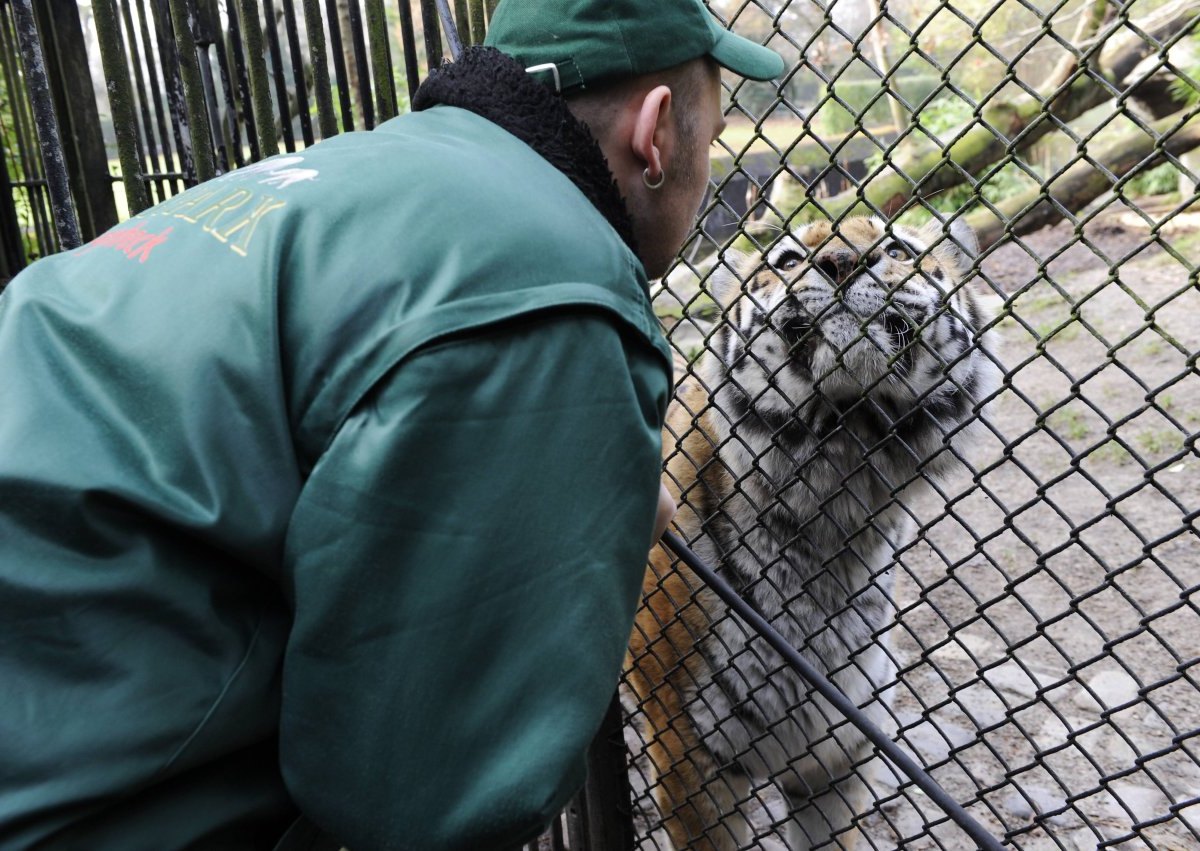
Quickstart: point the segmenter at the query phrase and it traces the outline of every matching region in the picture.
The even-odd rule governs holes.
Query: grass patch
[[[1175,429],[1160,428],[1141,432],[1135,436],[1135,441],[1138,447],[1153,455],[1175,454],[1183,447],[1183,438]]]
[[[1080,332],[1080,321],[1076,318],[1071,318],[1065,321],[1060,320],[1044,322],[1034,327],[1034,331],[1044,345],[1052,340],[1056,342],[1068,342],[1077,338]]]
[[[1125,465],[1133,463],[1133,457],[1127,449],[1113,440],[1105,443],[1092,452],[1088,454],[1087,458],[1096,462],[1119,465]]]
[[[1046,421],[1046,427],[1059,435],[1074,441],[1078,441],[1087,437],[1091,432],[1082,412],[1072,409],[1062,409],[1049,416]]]

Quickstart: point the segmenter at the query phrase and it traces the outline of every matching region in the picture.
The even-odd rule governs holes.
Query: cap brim
[[[771,49],[736,34],[726,29],[714,18],[709,16],[709,25],[715,35],[715,43],[709,53],[718,64],[731,71],[752,80],[766,81],[774,79],[782,75],[785,69],[785,63],[782,57]]]

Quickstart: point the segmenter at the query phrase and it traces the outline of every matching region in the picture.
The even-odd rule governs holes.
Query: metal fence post
[[[37,134],[48,182],[57,233],[61,246],[66,249],[78,247],[82,242],[69,184],[61,136],[48,81],[42,49],[30,0],[14,0],[13,6],[16,17],[18,39],[21,45],[28,84],[35,114]]]

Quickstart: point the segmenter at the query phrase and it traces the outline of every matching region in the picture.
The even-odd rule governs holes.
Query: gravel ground
[[[1195,267],[1200,261],[1200,213],[1179,214],[1165,224],[1118,206],[1095,218],[1079,241],[1064,223],[998,248],[984,260],[981,286],[998,312],[999,354],[1008,375],[1005,388],[986,413],[991,433],[968,458],[971,471],[915,505],[920,531],[895,564],[898,618],[889,638],[900,672],[893,701],[900,741],[974,815],[1015,849],[1200,849],[1200,691],[1193,664],[1200,658],[1200,558],[1193,516],[1200,504],[1200,463],[1193,446],[1200,417],[1200,382],[1192,354],[1200,350],[1200,302]],[[965,849],[973,846],[919,790],[881,778],[875,807],[862,821],[868,848]],[[634,773],[643,849],[666,848],[640,770]],[[758,848],[779,848],[768,825],[783,814],[776,795],[763,789]],[[686,352],[703,339],[685,320],[673,336]],[[642,749],[632,728],[627,736],[634,752]]]

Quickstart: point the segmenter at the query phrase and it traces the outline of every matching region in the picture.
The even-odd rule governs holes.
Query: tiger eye
[[[885,252],[887,256],[895,260],[906,263],[912,263],[915,259],[910,251],[898,243],[893,243],[888,246]]]

